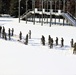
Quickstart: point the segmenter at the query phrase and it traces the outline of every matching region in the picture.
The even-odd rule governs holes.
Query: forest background
[[[18,17],[18,12],[19,4],[19,0],[0,0],[0,14],[8,14],[14,17]],[[74,17],[75,15],[75,0],[65,0],[65,10],[66,12],[69,11]],[[21,8],[20,6],[20,10],[21,14],[20,12],[21,15],[25,13],[26,11],[26,0],[21,0],[20,4]],[[63,0],[58,0],[53,0],[53,4],[52,5],[54,10],[55,8],[55,1],[56,1],[56,9],[58,9],[59,7],[59,1],[60,1],[60,9],[63,10]],[[32,9],[32,0],[28,0],[27,3],[27,10],[30,9]],[[40,0],[36,0],[35,5],[36,3],[35,7],[37,8],[40,8],[41,7]],[[47,4],[47,0],[44,2],[44,6],[46,9]],[[50,3],[48,3],[48,10],[50,7]]]

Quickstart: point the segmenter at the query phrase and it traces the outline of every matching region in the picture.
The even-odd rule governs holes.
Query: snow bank
[[[28,22],[27,24],[23,21],[20,22],[22,23],[18,23],[18,19],[13,19],[15,18],[11,19],[7,19],[12,21],[8,22],[2,22],[3,25],[0,26],[5,26],[7,34],[8,32],[8,28],[14,28],[15,31],[14,34],[19,35],[19,32],[22,31],[23,35],[24,38],[30,29],[32,32],[32,39],[29,40],[29,44],[27,45],[21,43],[17,41],[19,38],[14,37],[13,36],[11,41],[8,40],[6,41],[1,38],[0,39],[0,75],[75,75],[76,73],[75,68],[76,70],[76,55],[73,55],[72,52],[72,48],[70,46],[70,42],[71,38],[73,38],[75,42],[76,40],[76,34],[75,36],[76,32],[76,28],[75,27],[67,26],[58,26],[52,25],[52,27],[49,27],[48,24],[43,26],[42,27],[39,23],[35,23],[37,24],[35,25],[34,26],[32,22]],[[48,39],[48,35],[52,35],[50,36],[55,40],[55,38],[58,37],[59,39],[59,44],[58,46],[54,46],[53,49],[50,49],[47,44]],[[44,35],[46,39],[46,46],[42,46],[41,43],[40,39],[42,35]],[[62,36],[63,37],[65,41],[64,40],[65,45],[62,49],[60,46],[60,41]],[[55,41],[54,40],[54,45],[55,43]],[[1,17],[0,19],[1,21]]]

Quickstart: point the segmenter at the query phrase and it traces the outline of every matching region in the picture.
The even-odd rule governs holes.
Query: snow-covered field
[[[49,28],[49,24],[44,24],[42,27],[41,24],[37,23],[34,26],[32,22],[27,22],[27,25],[25,21],[21,21],[21,23],[18,23],[18,19],[16,18],[0,18],[0,25],[5,27],[7,34],[8,32],[8,28],[12,29],[13,27],[14,29],[14,35],[20,35],[19,34],[21,30],[22,32],[23,38],[27,37],[26,36],[26,33],[27,35],[30,29],[32,33],[32,37],[33,38],[29,39],[29,44],[27,45],[21,43],[17,41],[19,39],[18,36],[16,37],[11,37],[11,41],[7,40],[7,41],[1,38],[0,39],[0,75],[76,75],[76,55],[73,54],[73,51],[71,47],[70,46],[70,42],[73,37],[75,43],[76,39],[76,27],[69,26],[65,26],[53,25],[50,27]],[[54,39],[54,43],[55,45],[55,40],[57,36],[59,39],[59,45],[57,46],[53,45],[55,46],[51,49],[49,47],[47,43],[48,43],[48,35],[49,35]],[[41,41],[40,39],[42,35],[44,35],[46,39],[46,45],[44,46],[42,46]],[[61,48],[60,43],[61,45],[61,40],[62,36],[64,39],[64,47]]]

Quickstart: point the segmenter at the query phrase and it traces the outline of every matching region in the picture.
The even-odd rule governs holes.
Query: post
[[[19,0],[19,9],[18,14],[19,12],[18,16],[19,18],[19,22],[20,24],[20,1],[22,0]]]
[[[60,0],[59,1],[59,11],[60,9]],[[60,21],[60,14],[59,16],[59,23]]]
[[[30,11],[33,11],[33,0],[32,1],[32,10]],[[33,21],[33,14],[32,16],[32,23]]]
[[[51,28],[52,20],[52,0],[50,0],[50,26]]]
[[[64,0],[63,5],[63,11],[65,14],[65,0]],[[63,27],[64,25],[64,17],[63,19]]]
[[[46,6],[45,6],[46,1],[44,0],[44,10],[45,10]],[[45,13],[44,13],[44,21],[45,21]],[[44,11],[44,12],[46,12]],[[44,23],[45,23],[45,22]]]
[[[67,23],[69,26],[69,21],[67,19]],[[68,9],[68,5],[67,8],[66,12],[69,12],[67,11]],[[68,4],[68,1],[67,2]]]
[[[47,13],[48,11],[48,0],[47,1]],[[47,16],[47,24],[48,22],[48,14]]]
[[[40,11],[40,0],[39,1],[39,8],[38,8]],[[39,24],[40,22],[40,13],[39,15]]]
[[[42,1],[42,21],[41,25],[43,26],[43,0]]]
[[[55,13],[56,11],[56,0],[55,1]],[[56,23],[56,14],[55,16],[55,25]]]
[[[26,1],[26,13],[27,11],[27,0]],[[26,16],[26,25],[27,23],[27,14]]]
[[[35,25],[35,0],[34,1],[34,22],[33,22]]]

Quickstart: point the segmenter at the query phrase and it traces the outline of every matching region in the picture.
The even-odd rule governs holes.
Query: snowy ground
[[[52,27],[49,27],[49,24],[44,24],[42,27],[41,24],[37,23],[36,22],[36,26],[35,24],[34,26],[32,22],[28,22],[26,25],[26,22],[22,21],[20,22],[22,23],[18,23],[18,19],[10,18],[11,19],[5,18],[0,18],[0,25],[5,27],[7,34],[8,32],[8,28],[14,28],[15,32],[14,30],[14,35],[18,35],[15,37],[11,37],[12,40],[10,42],[9,40],[5,41],[4,39],[0,38],[0,75],[76,75],[76,55],[73,55],[72,51],[73,52],[71,47],[70,46],[70,42],[73,37],[75,43],[76,39],[76,27],[68,26],[52,25]],[[29,40],[29,44],[27,45],[25,45],[17,41],[19,39],[18,36],[20,31],[22,31],[23,38],[25,38],[26,34],[28,34],[29,29],[30,30],[32,31],[32,39]],[[48,45],[47,46],[48,39],[48,35],[52,35],[50,36],[54,39],[54,43],[55,45],[55,40],[57,36],[59,39],[59,45],[57,46],[54,45],[53,49],[50,49]],[[42,46],[41,43],[40,39],[42,35],[44,35],[46,39],[46,46]],[[60,43],[62,36],[64,39],[64,44],[65,46],[61,48]]]

